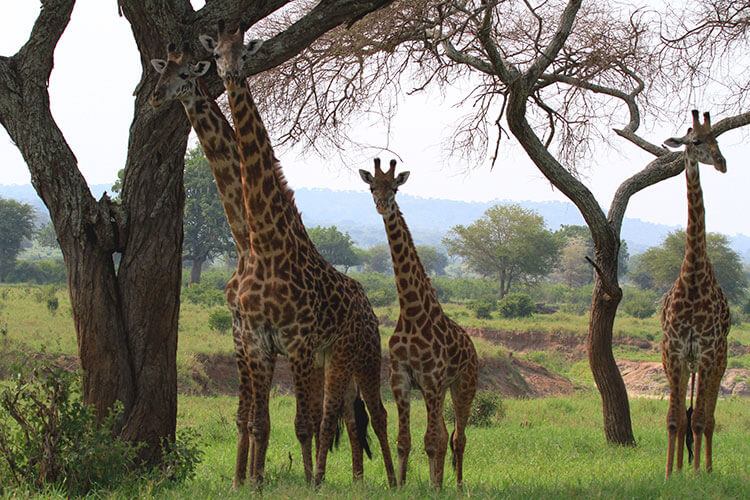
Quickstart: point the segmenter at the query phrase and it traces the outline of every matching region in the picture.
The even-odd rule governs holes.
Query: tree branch
[[[569,0],[560,18],[557,31],[550,42],[542,53],[535,60],[529,68],[522,74],[528,87],[534,85],[539,78],[553,62],[569,37],[578,11],[581,6],[581,0]]]

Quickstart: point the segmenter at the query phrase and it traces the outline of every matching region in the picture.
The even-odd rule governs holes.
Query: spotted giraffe
[[[400,305],[400,314],[389,344],[391,367],[391,384],[399,415],[398,452],[398,484],[403,485],[405,481],[410,450],[410,407],[409,394],[412,387],[418,388],[423,395],[428,419],[424,445],[429,461],[431,485],[441,488],[448,437],[443,417],[443,408],[446,392],[450,389],[455,415],[455,429],[451,436],[454,453],[458,488],[462,487],[463,456],[466,442],[465,429],[477,385],[478,360],[474,345],[468,334],[444,313],[418,255],[408,228],[395,200],[396,191],[409,177],[409,171],[395,175],[396,160],[392,160],[388,172],[380,170],[380,160],[376,158],[374,175],[365,170],[359,171],[361,177],[370,187],[377,210],[383,218],[391,252]]]
[[[241,71],[246,60],[260,48],[261,41],[252,41],[245,47],[242,30],[227,31],[220,22],[217,40],[204,34],[199,39],[214,56],[219,75],[224,82],[237,135],[244,198],[256,260],[253,269],[241,276],[238,297],[243,322],[250,325],[253,335],[243,338],[245,348],[252,360],[250,366],[253,394],[252,438],[255,444],[251,467],[256,485],[262,484],[270,426],[268,399],[276,354],[288,357],[293,377],[297,404],[295,431],[301,446],[306,480],[312,483],[313,473],[311,442],[313,424],[311,407],[315,398],[311,377],[322,357],[325,364],[324,401],[319,444],[316,456],[315,482],[320,483],[324,477],[328,449],[335,433],[336,419],[347,387],[353,375],[369,411],[373,428],[380,443],[389,483],[394,485],[395,479],[387,437],[387,415],[380,396],[379,372],[381,360],[380,341],[377,320],[361,285],[338,271],[321,257],[310,240],[294,202],[292,190],[287,186],[260,116]]]
[[[250,444],[248,422],[251,406],[250,360],[244,348],[243,329],[238,298],[240,276],[249,273],[255,260],[250,237],[250,227],[247,220],[241,183],[240,162],[235,132],[199,78],[210,69],[210,61],[196,61],[187,43],[183,45],[181,53],[177,53],[174,43],[168,45],[167,59],[153,59],[151,63],[160,75],[151,99],[152,107],[158,108],[171,101],[178,100],[183,104],[189,120],[195,131],[213,174],[236,247],[238,256],[237,268],[226,287],[229,308],[232,314],[234,344],[239,377],[239,401],[237,419],[238,435],[237,456],[233,484],[235,488],[243,483],[248,466],[247,460]],[[357,429],[355,411],[359,406],[356,386],[350,384],[342,410],[351,444],[354,477],[363,477],[362,447],[367,445],[364,436],[365,429]],[[314,371],[313,382],[317,395],[314,401],[313,418],[316,431],[316,443],[319,442],[318,430],[322,416],[323,390],[322,366]]]
[[[667,139],[664,144],[671,147],[685,146],[685,171],[687,183],[688,211],[687,240],[685,256],[677,279],[665,298],[661,321],[664,332],[662,342],[662,363],[670,385],[670,401],[667,416],[668,444],[666,478],[672,473],[675,448],[677,444],[677,471],[682,469],[684,440],[687,429],[686,394],[690,374],[698,374],[694,412],[692,416],[692,430],[695,446],[694,472],[700,471],[701,438],[705,435],[706,471],[712,471],[712,438],[715,425],[714,413],[721,381],[727,364],[727,337],[730,327],[730,315],[727,300],[717,281],[706,252],[705,212],[698,168],[699,162],[712,165],[722,173],[726,173],[726,163],[711,128],[709,113],[704,113],[704,122],[700,124],[699,111],[692,110],[693,125],[683,137]]]

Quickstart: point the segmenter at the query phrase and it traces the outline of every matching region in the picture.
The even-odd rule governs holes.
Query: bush
[[[64,263],[62,259],[53,259],[51,260],[32,261],[22,260],[18,260],[13,268],[9,273],[6,280],[9,283],[25,283],[48,284],[64,284],[66,281],[66,271]]]
[[[467,306],[470,310],[474,312],[475,317],[481,319],[492,319],[491,312],[496,310],[496,302],[489,300],[475,300],[470,302]]]
[[[212,307],[221,305],[225,303],[225,293],[221,290],[216,289],[212,284],[204,282],[192,284],[188,287],[182,288],[182,299],[197,304]]]
[[[505,416],[505,408],[501,397],[498,393],[491,391],[478,391],[473,401],[470,415],[468,421],[468,425],[480,427],[487,427],[499,424]],[[444,411],[444,419],[451,424],[455,423],[455,418],[453,406],[451,397],[447,397],[445,402]]]
[[[46,304],[47,308],[50,313],[54,315],[56,312],[59,306],[59,301],[57,297],[55,296],[56,297],[51,297],[47,299]]]
[[[498,311],[502,317],[507,318],[530,317],[536,309],[535,303],[529,295],[521,293],[510,293],[500,300],[498,306]]]
[[[228,332],[232,327],[232,317],[230,311],[225,308],[215,308],[210,314],[208,318],[208,325],[210,329],[223,333]]]
[[[656,312],[656,308],[655,303],[658,299],[657,293],[650,290],[641,290],[633,288],[627,288],[624,293],[622,308],[624,312],[634,317],[642,319],[650,317]]]
[[[387,275],[380,273],[371,272],[369,273],[362,273],[351,276],[361,283],[372,306],[377,307],[387,306],[393,304],[398,298],[398,294],[395,281],[392,275]]]
[[[379,289],[371,292],[367,294],[372,306],[375,307],[382,307],[387,306],[393,304],[397,300],[398,296],[397,292],[386,289]]]
[[[80,393],[80,375],[67,372],[48,363],[31,362],[28,366],[14,366],[14,382],[5,386],[0,393],[0,485],[14,485],[19,491],[56,489],[67,497],[85,495],[93,490],[110,489],[144,478],[162,482],[166,478],[179,481],[192,477],[202,454],[197,445],[197,435],[191,430],[179,432],[175,443],[164,443],[165,457],[161,466],[143,474],[137,467],[137,453],[140,446],[123,441],[113,434],[114,423],[121,417],[122,408],[118,401],[108,417],[99,422],[92,407],[83,404]]]

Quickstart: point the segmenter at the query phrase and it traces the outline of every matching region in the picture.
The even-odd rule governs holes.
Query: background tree
[[[188,0],[157,3],[150,0],[117,0],[118,11],[129,21],[142,64],[141,80],[135,90],[134,117],[131,124],[120,202],[114,205],[107,196],[95,201],[77,165],[76,157],[51,114],[48,90],[56,46],[68,24],[75,0],[45,0],[27,41],[16,54],[0,57],[0,120],[30,169],[33,186],[48,209],[63,253],[83,375],[83,398],[102,418],[118,399],[124,409],[116,427],[125,440],[147,443],[140,451],[141,458],[152,464],[161,460],[161,442],[175,437],[177,406],[176,357],[181,267],[184,194],[182,180],[189,125],[181,104],[173,103],[155,112],[148,102],[158,77],[148,61],[164,57],[167,43],[193,43],[193,53],[203,53],[197,41],[199,34],[213,30],[220,18],[252,26],[282,8],[289,0],[273,0],[249,3],[243,0],[210,1],[196,11]],[[340,24],[349,24],[386,4],[390,0],[333,0],[301,5],[293,23],[276,24],[271,36],[244,70],[246,76],[265,71],[293,57],[320,36]],[[213,71],[204,81],[210,94],[216,98],[225,89]],[[117,268],[113,262],[113,253],[123,254]]]
[[[221,254],[235,252],[235,246],[223,208],[216,184],[207,160],[200,146],[196,146],[188,151],[185,160],[184,178],[185,194],[183,259],[191,261],[190,284],[199,283],[203,264]]]
[[[446,255],[436,248],[431,246],[417,245],[416,249],[420,259],[428,275],[433,277],[443,275],[445,274],[445,268],[448,263],[448,258]]]
[[[44,247],[58,249],[59,246],[52,222],[48,221],[37,228],[34,233],[34,237],[38,245]]]
[[[560,254],[559,260],[557,264],[557,270],[553,273],[553,277],[566,285],[570,288],[576,288],[593,282],[593,269],[589,263],[585,259],[586,256],[592,257],[589,253],[589,247],[586,240],[579,236],[565,238],[565,245]]]
[[[674,283],[677,277],[685,255],[686,239],[686,231],[678,230],[669,234],[659,246],[652,247],[636,257],[633,268],[633,272],[636,277],[635,282],[643,288],[651,289],[660,293],[666,293]],[[747,283],[740,256],[730,248],[727,237],[717,233],[708,233],[706,238],[707,252],[717,279],[728,299],[734,303],[739,303],[745,298]]]
[[[390,274],[393,270],[392,259],[389,246],[386,244],[382,244],[373,246],[367,250],[368,257],[365,263],[367,271]]]
[[[15,200],[11,200],[0,197],[0,281],[4,281],[15,265],[16,259],[22,248],[23,240],[32,238],[34,227],[34,210],[32,206]]]
[[[714,6],[730,6],[729,12],[741,12],[740,3],[727,0],[702,0],[699,8],[682,11],[704,13],[710,21],[696,26],[692,14],[676,15],[681,24],[667,15],[633,5],[613,5],[576,0],[532,3],[520,0],[403,0],[349,30],[332,32],[274,75],[267,74],[262,85],[265,100],[286,103],[290,111],[279,116],[278,126],[292,142],[325,139],[339,146],[346,141],[347,121],[365,109],[357,102],[390,110],[405,73],[418,79],[414,91],[435,87],[456,89],[456,80],[468,82],[460,102],[472,104],[470,114],[457,124],[449,149],[482,162],[487,156],[494,165],[511,135],[546,178],[579,208],[594,240],[593,266],[596,270],[587,343],[591,371],[602,398],[605,436],[610,443],[634,444],[627,393],[612,353],[612,325],[622,294],[619,283],[622,220],[631,196],[647,187],[683,172],[682,152],[671,152],[638,134],[643,116],[684,120],[686,102],[703,93],[710,82],[722,82],[738,96],[731,108],[736,114],[714,124],[718,134],[750,123],[750,113],[745,113],[742,106],[749,80],[733,62],[746,53],[745,27],[738,30],[730,24],[743,16],[719,15],[726,28],[715,37]],[[620,184],[606,213],[591,191],[579,177],[579,168],[596,164],[592,151],[621,137],[655,159]],[[674,33],[675,44],[665,43],[664,34]],[[665,31],[665,19],[676,29]]]
[[[535,281],[550,273],[560,251],[560,240],[546,229],[544,219],[533,210],[525,209],[516,203],[507,205],[496,205],[488,209],[481,218],[468,226],[459,225],[452,228],[443,241],[449,253],[462,257],[469,267],[482,276],[497,280],[500,286],[500,298],[504,297],[510,290],[514,283],[527,283]]]
[[[348,233],[342,233],[335,225],[328,227],[316,226],[307,230],[311,240],[323,257],[331,264],[335,266],[343,266],[346,274],[350,266],[356,266],[362,263],[361,256],[355,250],[353,241]]]

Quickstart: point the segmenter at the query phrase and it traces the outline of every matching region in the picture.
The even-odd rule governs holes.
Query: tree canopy
[[[347,271],[349,267],[361,264],[361,256],[355,250],[353,242],[348,233],[342,233],[335,225],[329,227],[317,226],[307,229],[309,237],[321,255],[331,264],[345,267]]]
[[[550,273],[560,251],[560,241],[545,226],[544,218],[532,210],[526,209],[517,204],[496,205],[487,210],[481,218],[468,226],[459,225],[452,228],[443,241],[449,253],[463,258],[468,267],[482,276],[495,279],[500,283],[501,297],[508,293],[514,283],[526,283],[534,281]]]
[[[13,268],[17,257],[21,250],[23,240],[32,238],[34,227],[34,210],[32,206],[15,200],[11,200],[0,197],[0,281],[4,281],[8,274]]]
[[[643,288],[665,293],[671,288],[678,276],[685,254],[687,237],[685,230],[677,230],[670,233],[659,246],[649,248],[634,259],[633,273],[634,281]],[[717,233],[707,233],[706,238],[706,246],[709,260],[712,265],[717,280],[730,301],[737,303],[745,297],[747,284],[740,256],[730,248],[727,237]]]

